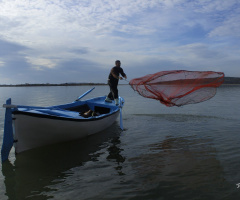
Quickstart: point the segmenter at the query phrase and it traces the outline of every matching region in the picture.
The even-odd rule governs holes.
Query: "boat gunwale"
[[[90,121],[95,121],[103,119],[109,117],[114,114],[118,112],[120,112],[120,108],[118,106],[114,105],[108,105],[100,103],[96,103],[95,101],[100,99],[103,101],[105,100],[105,96],[100,96],[102,97],[96,97],[83,101],[76,101],[71,103],[53,106],[47,107],[41,107],[21,106],[12,109],[12,113],[14,116],[13,120],[14,120],[18,117],[15,115],[24,115],[39,118],[43,118],[56,120],[69,121],[83,122]],[[109,113],[102,114],[98,116],[94,116],[86,118],[82,117],[82,118],[75,117],[70,115],[69,116],[49,114],[47,113],[42,113],[30,112],[33,111],[38,111],[42,112],[39,109],[59,110],[64,111],[64,110],[68,111],[68,108],[74,107],[74,105],[79,106],[85,105],[83,104],[87,104],[89,106],[97,106],[110,109]],[[20,108],[25,108],[28,110],[17,110]],[[72,112],[76,112],[78,111],[74,111]]]

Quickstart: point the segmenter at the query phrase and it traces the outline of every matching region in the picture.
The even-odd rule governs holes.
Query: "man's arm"
[[[120,73],[126,80],[127,78],[127,77],[122,68],[121,69]]]

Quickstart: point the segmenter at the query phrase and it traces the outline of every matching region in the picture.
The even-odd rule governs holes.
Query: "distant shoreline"
[[[8,84],[0,85],[0,87],[32,87],[47,86],[93,86],[102,85],[106,85],[108,84],[102,83],[69,83],[53,84],[47,83],[43,84],[45,83],[41,84],[31,84],[28,83],[24,84]]]
[[[1,84],[0,87],[31,87],[48,86],[92,86],[107,85],[107,83],[65,83],[55,84],[47,83],[43,83],[39,84],[39,83],[34,84],[26,83],[24,84]],[[225,76],[223,85],[240,85],[240,78],[236,77],[226,77]],[[122,85],[129,85],[127,84],[119,84]]]

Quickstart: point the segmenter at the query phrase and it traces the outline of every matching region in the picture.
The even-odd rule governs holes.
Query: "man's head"
[[[115,63],[116,66],[119,67],[121,66],[121,64],[120,60],[116,60]]]

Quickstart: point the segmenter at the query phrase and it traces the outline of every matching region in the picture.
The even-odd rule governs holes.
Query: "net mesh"
[[[138,92],[141,96],[158,100],[165,105],[169,107],[174,106],[182,106],[188,104],[193,104],[208,100],[213,97],[216,93],[216,88],[222,84],[224,80],[224,73],[220,72],[206,71],[193,71],[177,70],[172,71],[162,71],[154,74],[150,74],[139,78],[132,79],[129,83],[133,89]]]

